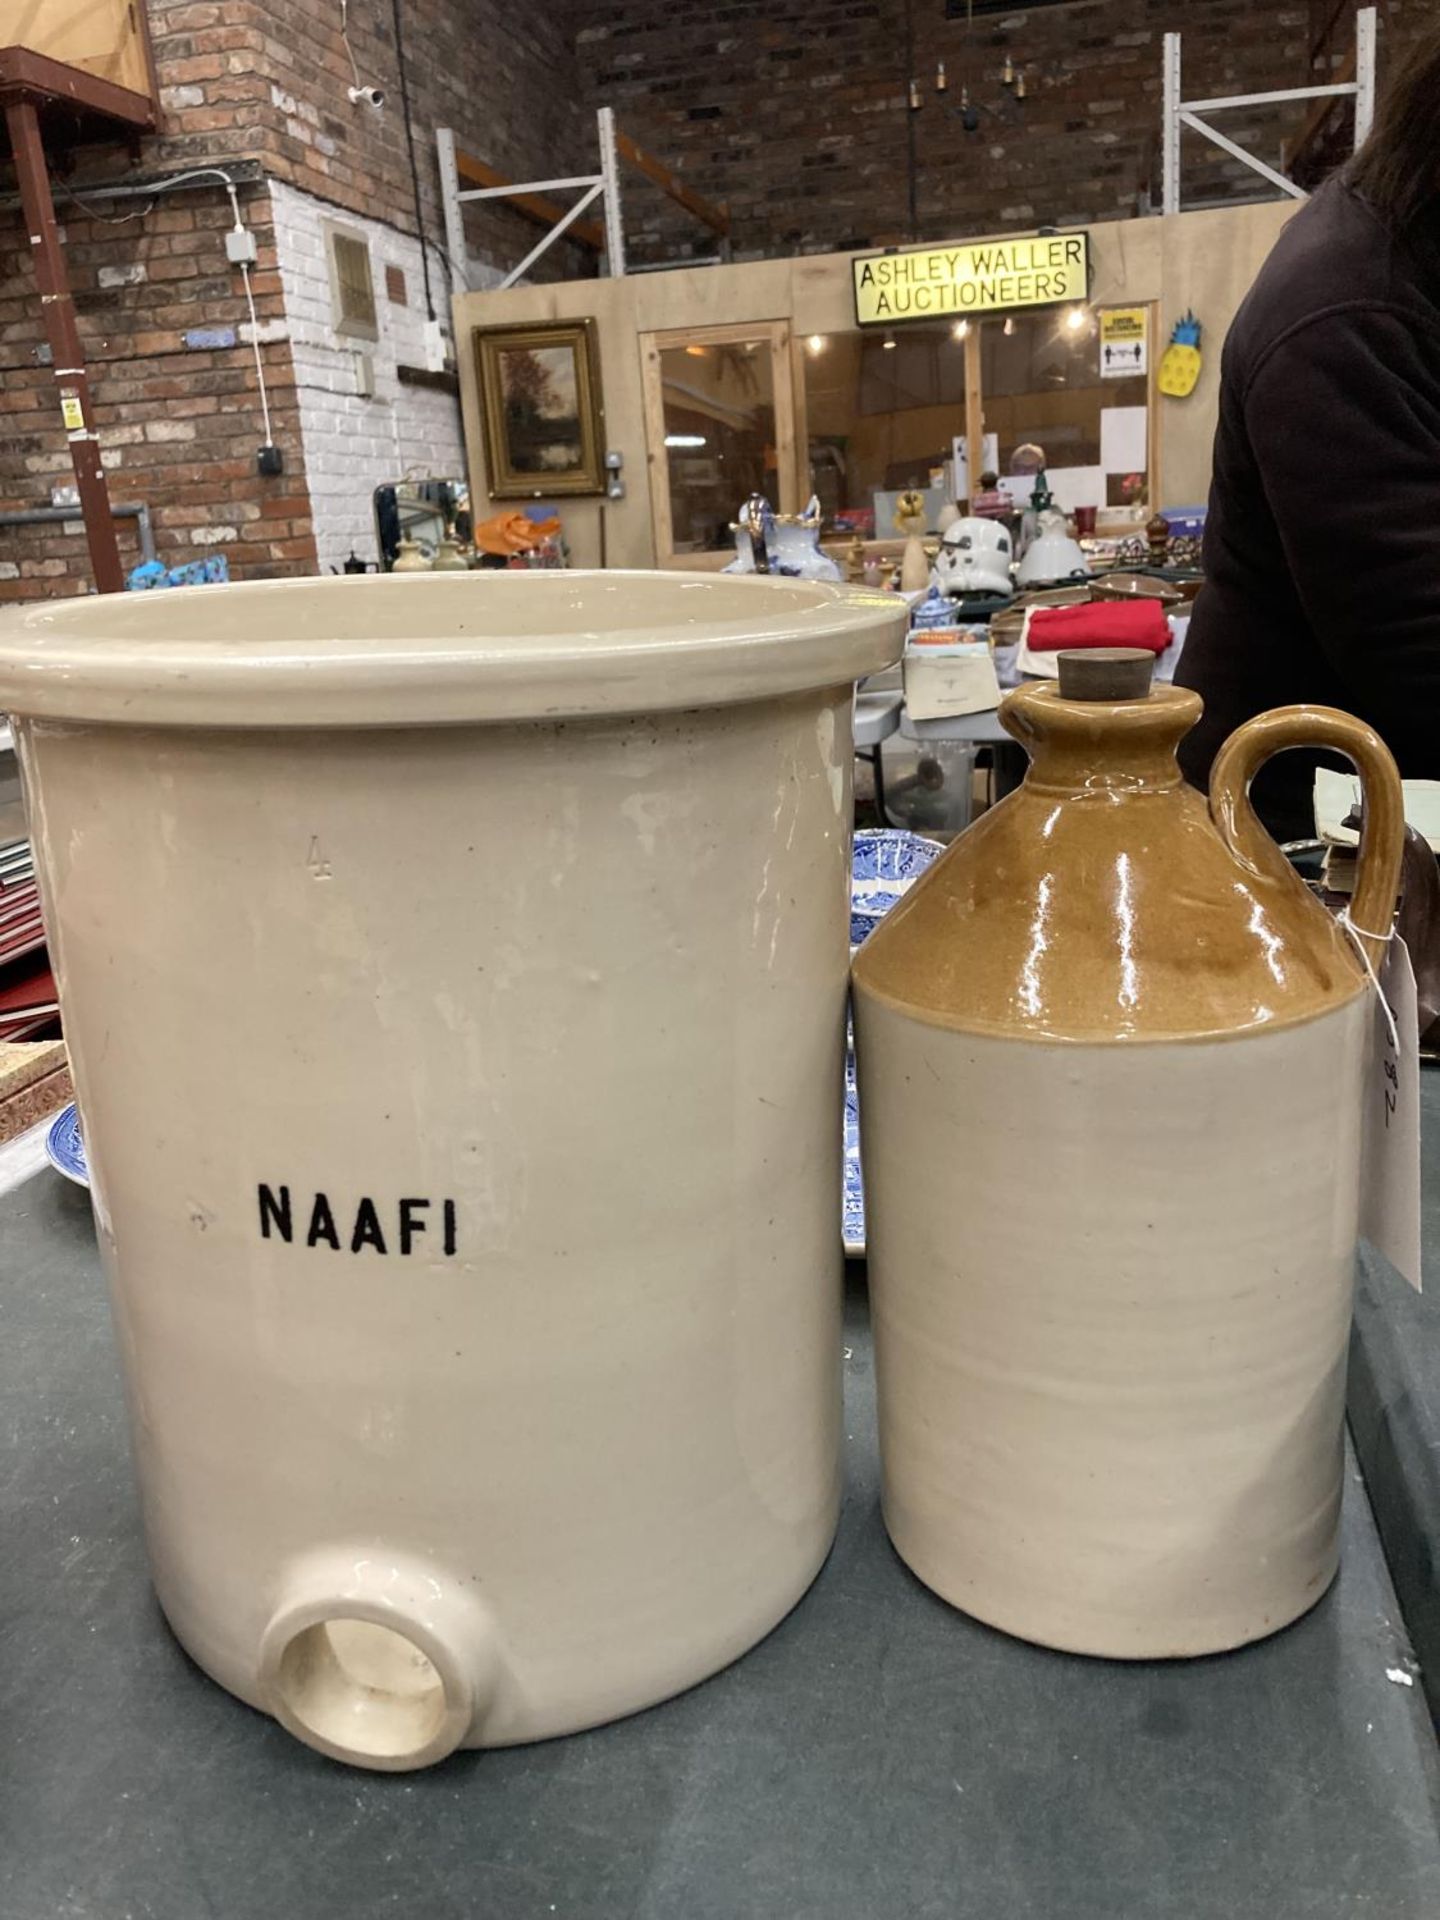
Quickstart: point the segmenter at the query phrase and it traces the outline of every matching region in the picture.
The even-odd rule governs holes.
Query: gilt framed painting
[[[603,413],[595,321],[588,319],[476,329],[473,336],[490,495],[498,499],[600,494],[605,491]]]

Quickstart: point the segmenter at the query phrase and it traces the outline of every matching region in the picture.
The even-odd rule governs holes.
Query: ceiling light
[[[893,331],[887,331],[882,340],[882,348],[886,350],[894,350],[896,346],[896,339]]]
[[[1072,332],[1078,331],[1086,324],[1087,316],[1085,308],[1079,305],[1070,307],[1065,316],[1065,325]]]
[[[704,436],[692,434],[675,433],[665,435],[664,443],[667,448],[703,448],[707,443]]]
[[[1003,328],[1003,333],[1007,336],[1013,336],[1015,332],[1015,324],[1013,316],[1007,315],[1004,321]]]
[[[825,344],[825,338],[818,334],[813,334],[808,337],[807,344],[808,350],[812,356],[818,355],[823,351]]]
[[[956,322],[952,330],[953,337],[958,340],[964,340],[968,335],[970,329],[968,319],[961,319]]]

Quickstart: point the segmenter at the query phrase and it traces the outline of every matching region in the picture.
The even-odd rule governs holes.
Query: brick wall
[[[436,266],[443,258],[443,227],[433,129],[446,124],[480,157],[513,178],[559,177],[595,169],[593,116],[581,107],[579,74],[564,7],[535,7],[520,17],[494,0],[403,0],[402,23],[423,206]],[[262,69],[282,95],[268,129],[275,173],[297,187],[410,232],[414,230],[412,191],[400,107],[392,0],[349,0],[350,39],[362,82],[383,87],[388,104],[380,115],[352,107],[345,96],[353,75],[338,26],[341,0],[272,0],[256,9],[266,20],[260,51]],[[521,215],[489,202],[466,211],[467,237],[477,259],[508,269],[529,251],[540,230]],[[592,254],[562,244],[532,277],[572,277],[595,268]],[[442,276],[434,290],[449,302]]]
[[[1209,97],[1308,85],[1311,20],[1331,11],[1299,0],[1098,0],[977,17],[948,19],[944,0],[911,0],[914,60],[905,58],[905,0],[730,0],[721,8],[679,8],[664,0],[586,0],[578,18],[578,49],[591,101],[614,107],[619,123],[655,149],[694,189],[731,204],[737,258],[888,244],[911,237],[908,146],[915,145],[915,238],[936,239],[1050,222],[1109,220],[1135,214],[1153,186],[1158,211],[1162,37],[1170,29],[1184,33],[1185,97]],[[626,177],[627,242],[639,260],[683,248],[707,254],[714,245],[656,193]],[[1271,192],[1258,177],[1189,134],[1185,139],[1186,203]],[[1292,106],[1223,115],[1223,130],[1278,166],[1280,145],[1306,110]],[[1435,0],[1380,0],[1381,79],[1434,16]],[[1025,72],[1027,98],[1020,104],[999,83],[1006,52]],[[981,123],[973,134],[961,125],[961,87],[968,83]],[[912,114],[906,98],[912,71],[921,84],[922,108]],[[933,81],[943,59],[949,87],[937,95]],[[1348,18],[1338,32],[1342,50],[1354,44]]]
[[[121,147],[52,154],[71,279],[113,497],[151,506],[161,558],[169,563],[222,549],[237,577],[313,571],[318,559],[310,493],[315,485],[324,553],[368,521],[368,493],[385,450],[454,468],[459,408],[449,396],[411,390],[389,394],[358,418],[334,406],[323,430],[315,407],[319,317],[306,313],[299,388],[276,242],[276,214],[288,188],[352,217],[405,269],[412,319],[423,325],[425,293],[399,96],[392,0],[349,0],[350,36],[362,82],[384,88],[388,104],[379,116],[348,102],[352,71],[340,30],[340,0],[148,0],[166,122],[137,155],[146,170],[258,160],[266,178],[239,191],[245,221],[260,243],[255,289],[274,438],[285,456],[284,475],[261,479],[254,459],[265,435],[240,273],[227,262],[222,238],[233,217],[221,182],[144,201],[82,203],[72,183],[102,181],[133,168],[137,158]],[[447,317],[449,293],[432,129],[447,123],[485,159],[524,178],[593,166],[590,116],[581,108],[572,51],[553,11],[517,25],[496,0],[404,0],[403,13],[433,303]],[[48,369],[36,363],[44,331],[19,213],[0,213],[0,507],[46,505],[51,486],[71,478],[67,446]],[[86,590],[86,543],[72,525],[0,531],[0,600]],[[483,209],[470,216],[468,237],[477,260],[508,267],[527,250],[538,230],[512,210]],[[335,435],[351,437],[357,506],[342,515]],[[235,347],[187,349],[183,335],[194,328],[235,330]],[[562,248],[545,272],[593,271],[592,256]],[[134,522],[121,522],[122,555],[135,559]],[[396,336],[393,355],[424,359]],[[383,260],[377,255],[378,294],[384,308]],[[0,168],[0,193],[13,186],[13,174]]]
[[[288,468],[282,478],[262,480],[255,471],[255,452],[264,438],[253,351],[240,337],[248,323],[239,274],[225,259],[223,235],[233,219],[227,199],[208,190],[174,199],[124,228],[106,224],[122,210],[107,203],[104,220],[86,217],[63,196],[59,203],[70,273],[112,497],[150,505],[161,559],[171,565],[223,547],[236,574],[308,571],[314,559],[289,354],[283,341],[262,346],[275,437]],[[0,369],[4,415],[0,428],[0,501],[7,509],[46,504],[51,486],[71,482],[71,462],[49,369],[36,360],[44,335],[28,254],[12,243],[0,250]],[[29,598],[86,588],[88,552],[78,530],[53,527],[0,531],[4,598]],[[254,281],[262,334],[283,324],[266,192],[243,193],[245,217],[262,246]],[[198,327],[229,329],[238,344],[228,349],[186,350],[183,332]],[[119,523],[126,564],[138,558],[133,521]]]
[[[272,189],[272,206],[290,340],[314,536],[320,567],[340,566],[352,550],[364,558],[377,559],[372,506],[373,489],[417,467],[422,473],[459,478],[465,474],[463,438],[456,401],[445,392],[402,386],[397,368],[425,366],[425,321],[418,241],[393,227],[337,210],[324,201],[277,182]],[[379,336],[374,342],[336,334],[327,253],[327,226],[333,223],[368,242]],[[361,393],[359,356],[368,363],[374,390]]]

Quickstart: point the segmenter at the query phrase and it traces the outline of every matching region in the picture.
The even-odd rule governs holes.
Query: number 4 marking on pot
[[[1385,1007],[1376,996],[1365,1075],[1360,1232],[1418,1292],[1421,1287],[1419,1068],[1417,991],[1412,964],[1404,941],[1396,934],[1389,940],[1378,980]],[[1387,1005],[1395,1026],[1385,1017]]]

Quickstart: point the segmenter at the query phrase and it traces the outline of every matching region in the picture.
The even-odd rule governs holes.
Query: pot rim
[[[784,578],[673,571],[491,571],[460,574],[307,577],[37,603],[0,621],[0,709],[20,718],[145,726],[319,728],[546,721],[722,706],[845,685],[899,659],[908,610],[897,596],[872,589]]]

